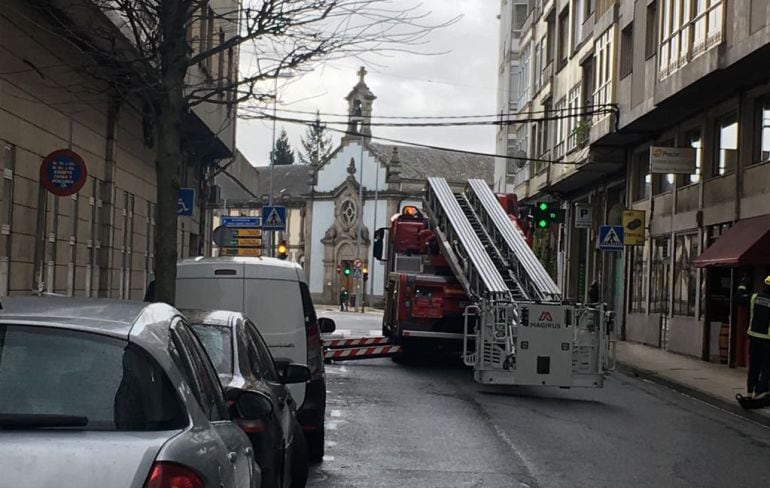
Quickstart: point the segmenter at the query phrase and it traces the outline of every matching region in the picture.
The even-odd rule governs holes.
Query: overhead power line
[[[370,119],[397,120],[444,120],[467,119],[487,119],[492,118],[496,119],[530,115],[537,115],[554,113],[575,112],[575,107],[566,107],[564,108],[554,108],[546,110],[523,111],[512,113],[507,113],[471,115],[453,115],[431,116],[407,116],[385,115],[371,115]],[[347,114],[325,112],[298,110],[280,108],[276,109],[280,112],[296,114],[315,115],[329,117],[337,117],[346,119],[351,115]],[[616,106],[612,104],[602,104],[598,105],[586,105],[581,108],[581,113],[585,111],[605,111],[609,112],[617,110]],[[240,110],[262,112],[263,109],[252,107],[241,107]]]
[[[577,162],[569,162],[527,157],[518,157],[478,151],[465,150],[434,145],[419,143],[384,137],[371,135],[366,138],[408,146],[417,147],[455,153],[498,158],[509,160],[514,160],[554,164],[573,165]],[[328,130],[346,135],[361,136],[358,133],[332,127],[329,127]],[[285,122],[306,125],[311,125],[311,123],[306,121],[286,119]]]
[[[594,111],[586,111],[578,113],[570,113],[559,115],[536,117],[530,117],[518,119],[503,119],[480,121],[425,122],[371,122],[359,121],[363,127],[421,127],[425,128],[430,127],[497,126],[502,126],[526,123],[539,122],[589,117],[595,115],[601,115],[613,113],[614,109],[608,107],[603,109]],[[275,120],[280,122],[313,124],[317,121],[313,120],[276,116],[262,112],[259,116],[254,116],[251,118]],[[348,125],[351,121],[324,121],[323,125]]]

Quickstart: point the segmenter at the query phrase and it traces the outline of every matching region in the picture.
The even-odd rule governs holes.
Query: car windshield
[[[218,374],[227,374],[231,375],[233,373],[232,362],[232,348],[231,331],[229,327],[206,324],[193,324],[193,329],[203,344]]]
[[[188,418],[177,394],[166,374],[156,362],[141,348],[125,341],[90,333],[31,326],[0,325],[0,430],[11,428],[73,428],[84,430],[151,431],[179,429],[188,424]]]

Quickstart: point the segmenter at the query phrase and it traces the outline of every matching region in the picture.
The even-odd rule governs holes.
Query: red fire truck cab
[[[470,300],[440,251],[437,235],[430,221],[416,206],[405,206],[401,213],[393,216],[389,228],[378,229],[375,235],[375,257],[380,260],[387,261],[388,276],[385,288],[385,310],[382,328],[383,335],[389,338],[392,343],[401,345],[406,354],[419,347],[426,347],[430,349],[461,350],[464,321],[463,313]],[[498,200],[527,241],[532,242],[527,236],[528,226],[519,222],[516,197],[512,195],[498,195]]]

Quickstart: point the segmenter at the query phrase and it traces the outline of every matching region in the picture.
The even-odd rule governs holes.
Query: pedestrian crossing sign
[[[286,223],[286,208],[282,206],[267,206],[263,207],[262,216],[262,230],[285,231]]]
[[[598,246],[601,251],[622,251],[624,248],[624,226],[606,225],[601,225],[599,231],[599,235]]]

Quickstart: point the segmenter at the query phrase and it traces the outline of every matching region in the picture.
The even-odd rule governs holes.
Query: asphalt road
[[[353,488],[406,487],[414,488],[465,487],[767,487],[770,458],[770,429],[653,383],[616,373],[601,390],[567,390],[532,388],[490,388],[473,382],[471,372],[452,359],[437,358],[406,366],[381,359],[327,365],[328,408],[327,413],[327,455],[323,463],[313,467],[309,487]],[[325,311],[320,315],[334,318],[342,333],[356,335],[374,333],[380,328],[380,316]]]

